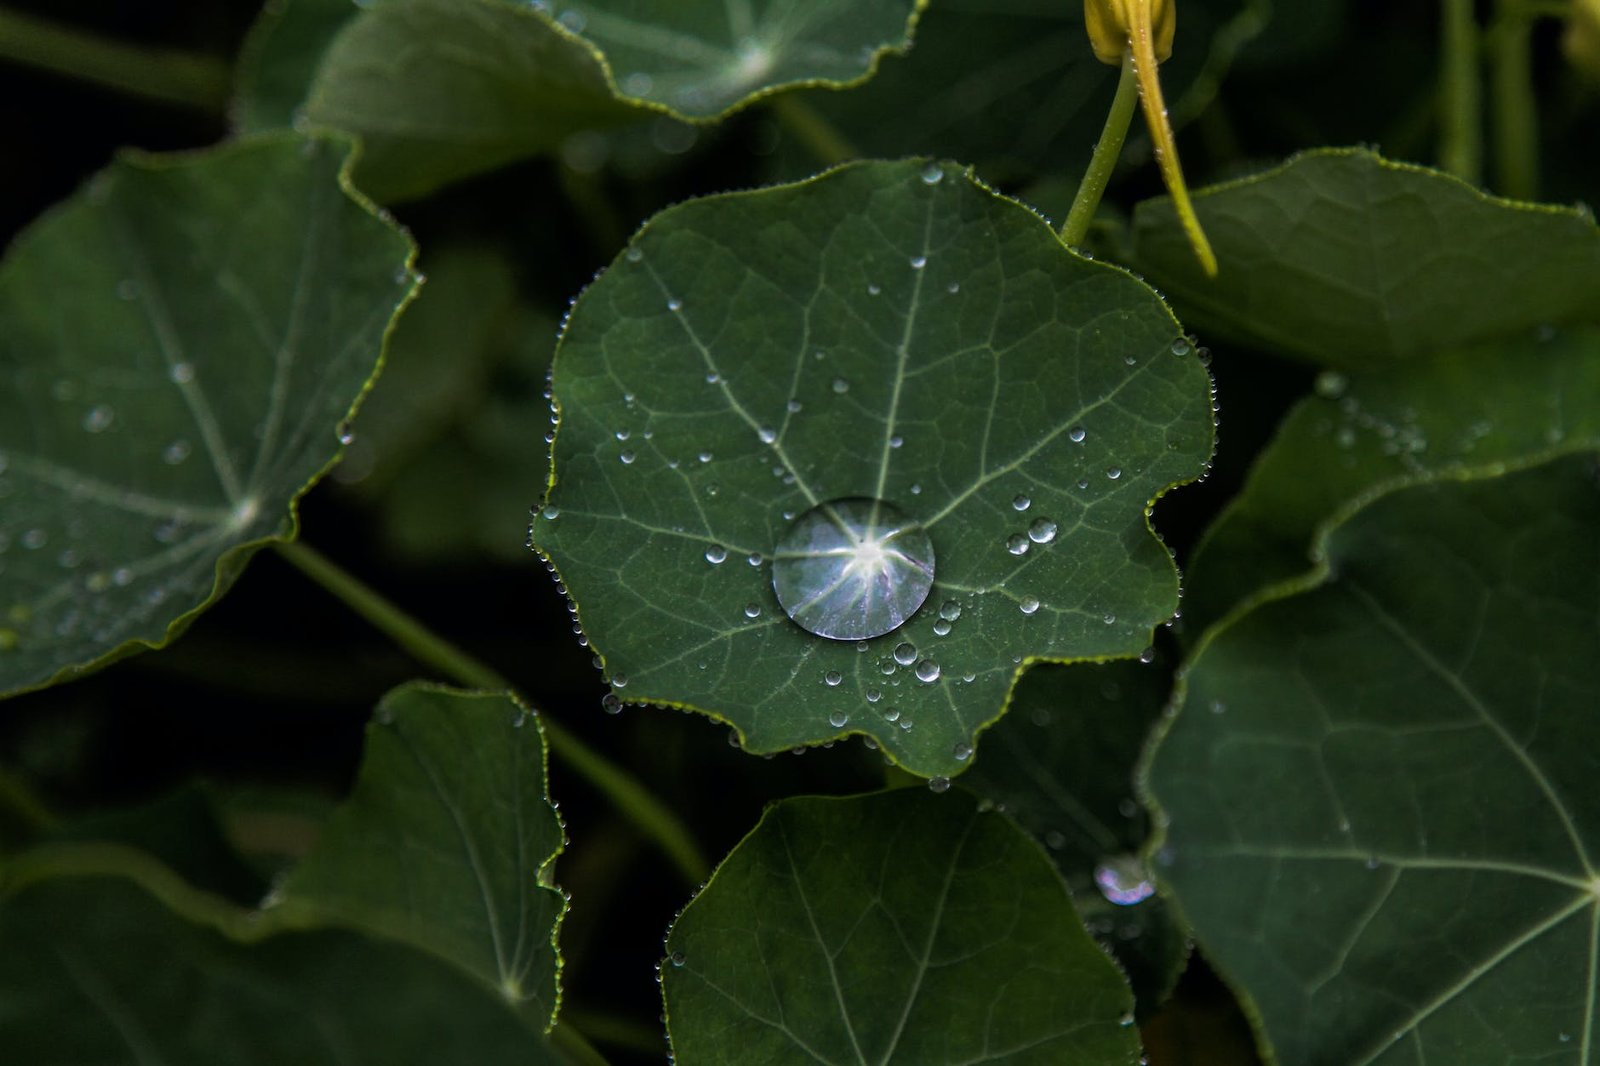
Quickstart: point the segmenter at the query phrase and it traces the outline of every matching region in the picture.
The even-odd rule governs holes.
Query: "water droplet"
[[[1106,613],[1103,617],[1103,623],[1106,625],[1113,625],[1116,621],[1116,616],[1112,613]]]
[[[848,381],[842,377],[837,377],[833,379],[831,386],[832,390],[836,394],[844,394],[849,391],[850,385]]]
[[[100,433],[110,427],[115,417],[115,411],[111,406],[104,404],[99,404],[92,407],[86,412],[82,421],[82,428],[89,433]]]
[[[753,601],[746,604],[743,610],[744,615],[749,619],[755,619],[759,617],[761,613],[761,606],[757,603]]]
[[[726,560],[727,556],[727,550],[720,545],[712,545],[705,550],[704,556],[707,561],[714,565],[720,564]]]
[[[773,444],[777,438],[777,433],[771,426],[761,426],[758,430],[758,437],[761,442],[765,444]]]
[[[959,602],[952,600],[948,600],[939,608],[939,614],[941,618],[952,622],[959,619],[962,613],[962,608]]]
[[[628,262],[636,263],[642,260],[643,256],[642,249],[635,246],[628,248],[625,256]]]
[[[1019,494],[1013,498],[1012,505],[1017,512],[1026,511],[1031,505],[1031,500],[1027,495]]]
[[[1186,338],[1180,337],[1172,342],[1170,349],[1173,355],[1181,357],[1189,355],[1192,350],[1192,346]]]
[[[162,456],[163,462],[169,465],[176,465],[181,463],[191,454],[191,447],[187,441],[179,439],[171,442],[163,449]]]
[[[1111,467],[1106,469],[1106,475],[1108,479],[1115,480],[1120,479],[1122,472],[1119,467]]]
[[[912,269],[919,270],[923,269],[927,265],[927,260],[926,256],[918,255],[910,259],[910,265]]]
[[[957,281],[951,281],[947,286],[947,292],[954,295],[960,291],[960,283]]]
[[[836,710],[830,713],[829,718],[830,725],[836,728],[842,728],[848,723],[849,717],[847,713],[841,710]]]
[[[1225,713],[1226,709],[1226,705],[1222,700],[1213,699],[1208,706],[1211,713],[1219,715]]]
[[[1011,554],[1019,556],[1026,554],[1030,547],[1031,541],[1023,534],[1019,533],[1009,536],[1006,542],[1007,548]]]
[[[1074,426],[1068,433],[1069,440],[1075,443],[1082,443],[1086,437],[1086,430],[1081,426]]]
[[[1314,388],[1318,395],[1326,399],[1338,399],[1343,396],[1348,386],[1348,380],[1344,375],[1334,371],[1323,371],[1316,376]]]
[[[667,300],[666,305],[667,309],[672,312],[676,312],[680,311],[683,305],[681,300],[674,297]]]
[[[608,714],[619,714],[623,706],[621,699],[613,693],[607,693],[602,697],[601,704],[603,710]]]
[[[684,953],[680,951],[674,951],[670,957],[671,962],[674,967],[682,967],[686,962],[686,957]]]
[[[903,446],[904,441],[902,436],[896,435],[890,437],[888,444],[891,449],[897,449]]]
[[[933,586],[934,552],[927,533],[892,505],[868,498],[847,498],[818,505],[798,517],[779,542],[771,567],[774,592],[789,618],[809,632],[832,639],[854,641],[880,636],[897,629],[919,609]]]
[[[963,742],[957,742],[952,749],[952,756],[958,761],[964,762],[971,757],[973,750],[969,743]]]
[[[1125,356],[1123,360],[1124,364],[1131,367],[1136,365],[1137,361],[1136,357],[1130,354]]]
[[[626,674],[618,672],[612,675],[609,684],[616,689],[621,689],[626,687],[629,680]]]
[[[952,631],[952,626],[950,622],[942,618],[934,622],[933,627],[934,634],[942,637],[947,635]]]
[[[928,779],[928,786],[930,790],[936,793],[945,793],[950,787],[950,781],[947,777],[939,776]]]
[[[624,465],[631,465],[635,460],[636,456],[634,452],[630,450],[625,450],[619,454],[619,460]]]
[[[1039,600],[1033,597],[1029,597],[1024,599],[1020,602],[1019,607],[1022,613],[1027,616],[1031,616],[1039,610],[1041,605]]]
[[[1107,901],[1120,906],[1130,906],[1148,899],[1155,891],[1154,884],[1139,858],[1131,855],[1107,859],[1096,867],[1093,878]]]
[[[880,286],[874,283],[867,285],[867,291],[869,295],[874,296],[880,295],[882,290]]]
[[[896,663],[903,666],[909,666],[916,660],[917,652],[915,646],[908,642],[902,642],[896,646],[893,652],[893,657]]]
[[[1147,646],[1139,655],[1139,661],[1144,664],[1148,665],[1154,662],[1156,657],[1155,649],[1151,646]]]
[[[831,687],[836,687],[842,683],[842,675],[837,671],[828,671],[824,676],[825,684]]]
[[[865,694],[865,698],[868,703],[876,703],[880,701],[882,697],[882,691],[876,688],[868,688]]]
[[[542,508],[540,512],[541,516],[547,520],[554,520],[559,517],[559,507],[548,505]]]
[[[700,451],[697,457],[699,462],[704,463],[710,463],[714,457],[713,453],[709,451]]]
[[[786,404],[786,410],[791,414],[795,414],[799,413],[803,410],[803,406],[801,402],[795,399],[789,399]]]
[[[1056,537],[1058,530],[1058,523],[1046,518],[1038,518],[1028,528],[1028,536],[1034,543],[1045,544],[1051,543]]]
[[[930,683],[938,680],[941,674],[941,668],[936,661],[929,659],[924,659],[916,663],[915,674],[919,680]]]
[[[615,430],[615,438],[620,442],[625,442],[631,437],[631,431],[626,428]]]
[[[763,564],[764,559],[763,555],[758,552],[749,554],[746,561],[752,567],[758,567]]]
[[[564,28],[575,34],[582,32],[586,25],[586,17],[582,12],[575,10],[569,10],[560,14],[558,21]]]
[[[889,707],[884,710],[883,715],[886,721],[893,723],[898,721],[901,717],[901,713],[898,708],[893,707]]]
[[[40,528],[34,528],[26,531],[20,536],[19,541],[23,548],[30,550],[37,550],[45,546],[48,542],[48,535],[46,531]]]
[[[921,179],[924,183],[931,185],[937,184],[944,178],[944,170],[938,162],[929,162],[922,168]]]

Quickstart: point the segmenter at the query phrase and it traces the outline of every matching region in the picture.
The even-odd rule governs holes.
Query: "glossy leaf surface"
[[[1594,860],[1599,822],[1595,652],[1600,646],[1600,497],[1592,453],[1495,478],[1431,483],[1385,495],[1326,536],[1326,570],[1297,594],[1295,587],[1215,631],[1191,662],[1181,714],[1155,752],[1147,786],[1170,819],[1160,874],[1190,918],[1207,956],[1253,1001],[1280,1062],[1321,1066],[1585,1062],[1594,1048],[1600,879]]]
[[[980,727],[996,718],[1024,659],[1135,656],[1177,604],[1173,563],[1144,523],[1146,501],[1198,473],[1212,446],[1208,377],[1156,295],[1122,271],[1078,258],[1034,215],[950,167],[913,162],[848,166],[805,184],[697,201],[660,214],[575,306],[556,356],[552,385],[562,416],[554,447],[553,486],[532,538],[555,564],[622,699],[692,707],[733,723],[749,751],[775,751],[858,732],[872,736],[897,762],[926,777],[960,772]],[[884,500],[930,535],[936,561],[933,591],[908,623],[872,641],[829,640],[790,622],[773,591],[772,556],[795,520],[818,504],[853,498]]]
[[[564,842],[562,827],[545,791],[543,738],[536,717],[503,695],[471,694],[415,683],[393,691],[379,704],[354,792],[325,826],[315,850],[293,870],[280,892],[278,919],[293,924],[337,924],[381,934],[428,949],[478,977],[542,1028],[551,1022],[557,1002],[555,929],[565,907],[552,879],[552,865]]]
[[[1256,591],[1309,570],[1317,530],[1385,486],[1434,478],[1492,474],[1568,452],[1600,447],[1600,331],[1590,328],[1549,330],[1353,377],[1325,373],[1318,381],[1319,395],[1300,402],[1258,460],[1242,492],[1208,532],[1186,575],[1185,624],[1195,635]]]
[[[1343,370],[1372,369],[1482,341],[1525,334],[1536,327],[1595,321],[1600,317],[1600,233],[1588,211],[1497,200],[1441,173],[1385,160],[1368,151],[1325,149],[1304,153],[1276,170],[1195,193],[1195,208],[1222,265],[1216,280],[1205,279],[1176,226],[1168,200],[1145,201],[1135,212],[1134,257],[1139,269],[1172,300],[1189,325],[1273,353]]]
[[[123,158],[18,239],[0,270],[0,550],[0,691],[19,691],[48,684],[142,647],[161,647],[227,587],[254,547],[293,533],[293,502],[335,460],[341,427],[377,366],[384,330],[413,286],[408,239],[349,195],[342,174],[347,147],[336,141],[273,135],[185,158]]]
[[[843,799],[804,798],[781,801],[728,857],[672,928],[662,975],[669,1030],[677,1060],[704,1064],[874,1063],[937,1066],[957,1063],[1131,1065],[1140,1059],[1128,990],[1111,963],[1086,933],[1058,876],[1037,846],[1000,814],[979,810],[970,796],[910,789]],[[995,901],[1004,899],[1007,918],[996,920]]]

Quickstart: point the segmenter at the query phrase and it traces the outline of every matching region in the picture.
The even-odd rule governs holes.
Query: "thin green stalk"
[[[663,1035],[659,1027],[636,1021],[632,1018],[570,1005],[563,1002],[560,1016],[570,1021],[595,1042],[647,1056],[660,1056],[663,1051]]]
[[[1083,243],[1120,156],[1126,136],[1139,101],[1137,78],[1130,50],[1124,58],[1114,99],[1104,127],[1061,231],[1061,239],[1070,246],[1078,246]]]
[[[274,545],[281,556],[319,584],[423,664],[467,686],[495,691],[513,689],[509,682],[495,670],[439,636],[313,548],[299,542],[279,542]],[[552,752],[609,799],[615,807],[672,861],[691,883],[702,883],[710,869],[683,823],[632,775],[594,750],[542,713],[539,719]]]
[[[1482,183],[1482,97],[1479,68],[1480,31],[1473,12],[1473,0],[1442,0],[1440,100],[1442,127],[1440,165],[1446,171],[1472,184]]]
[[[21,777],[0,768],[0,818],[10,816],[29,833],[44,833],[56,828],[58,819],[34,793]]]
[[[1508,0],[1500,0],[1489,36],[1489,52],[1493,97],[1493,139],[1496,177],[1500,192],[1514,198],[1529,200],[1536,198],[1539,184],[1539,153],[1538,114],[1533,85],[1531,41],[1533,16],[1524,4]]]
[[[801,142],[821,163],[831,166],[861,157],[860,153],[840,131],[808,104],[793,93],[783,93],[770,98],[768,108],[783,128]]]
[[[97,35],[78,28],[0,8],[0,57],[124,92],[217,115],[225,108],[230,90],[230,67],[215,57],[176,50],[140,46]]]

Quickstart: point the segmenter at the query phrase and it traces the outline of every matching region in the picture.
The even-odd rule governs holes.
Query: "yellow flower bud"
[[[1138,81],[1140,98],[1154,144],[1156,157],[1182,226],[1207,276],[1216,276],[1218,268],[1216,258],[1194,212],[1185,183],[1156,68],[1171,55],[1176,23],[1175,0],[1085,0],[1085,24],[1095,56],[1106,64],[1119,65],[1131,59]]]

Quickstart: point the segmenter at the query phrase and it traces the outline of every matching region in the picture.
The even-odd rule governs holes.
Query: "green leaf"
[[[226,589],[251,553],[267,541],[293,536],[295,501],[339,453],[339,430],[375,369],[385,327],[412,290],[409,240],[348,193],[343,142],[275,135],[181,158],[124,157],[18,239],[0,269],[0,480],[6,500],[0,539],[5,594],[0,595],[0,692],[22,691],[63,680],[143,647],[162,647]]]
[[[337,924],[387,936],[432,951],[472,974],[542,1029],[551,1025],[558,998],[556,931],[565,903],[550,874],[564,842],[562,826],[545,792],[543,736],[536,717],[504,695],[470,694],[414,683],[386,695],[368,729],[366,754],[351,798],[329,819],[313,852],[290,874],[271,913],[287,924]]]
[[[1157,296],[1123,271],[1079,258],[1036,216],[952,167],[909,161],[848,166],[808,183],[691,202],[661,213],[575,305],[555,358],[552,389],[562,416],[554,447],[552,487],[532,537],[554,563],[621,698],[697,709],[733,724],[748,751],[770,752],[863,732],[906,768],[929,777],[963,770],[977,730],[999,717],[1018,667],[1028,658],[1067,660],[1137,655],[1177,603],[1173,562],[1144,521],[1148,500],[1200,472],[1213,444],[1208,377]],[[927,531],[935,557],[932,592],[909,622],[875,639],[830,640],[789,621],[774,589],[775,552],[809,508],[863,496],[884,501]]]
[[[966,787],[996,804],[1043,843],[1073,892],[1089,928],[1118,961],[1133,986],[1142,1018],[1170,993],[1188,956],[1187,931],[1154,892],[1153,882],[1139,854],[1148,834],[1148,818],[1135,797],[1134,770],[1148,735],[1167,702],[1172,679],[1169,670],[1135,660],[1105,663],[1039,664],[1027,670],[1015,686],[1006,715],[984,734],[979,756],[961,781]]]
[[[560,1062],[515,1016],[453,967],[413,950],[342,931],[287,933],[246,945],[184,921],[134,885],[118,877],[47,879],[0,900],[0,1040],[9,1066],[121,1062],[253,1066],[394,1066],[462,1063],[551,1064]]]
[[[565,6],[558,20],[543,5],[491,0],[390,0],[364,13],[339,34],[327,53],[307,101],[310,120],[361,134],[366,149],[357,177],[362,189],[385,201],[416,198],[443,185],[531,155],[555,152],[575,133],[608,129],[659,114],[711,120],[786,84],[846,84],[868,77],[882,52],[905,47],[918,5],[912,0],[833,0],[804,4],[727,5],[712,1],[621,0]]]
[[[662,977],[669,1032],[677,1061],[701,1064],[900,1063],[932,1066],[958,1063],[1128,1065],[1140,1060],[1130,994],[1115,968],[1085,932],[1055,871],[1038,847],[1001,815],[977,807],[970,796],[907,789],[851,798],[799,798],[774,804],[673,925]]]
[[[1191,920],[1206,954],[1251,999],[1280,1062],[1310,1066],[1447,1062],[1454,1066],[1586,1059],[1595,1034],[1596,929],[1600,927],[1600,875],[1594,860],[1600,817],[1594,798],[1600,680],[1592,665],[1600,642],[1600,494],[1592,453],[1498,478],[1439,482],[1395,491],[1327,535],[1323,572],[1212,632],[1189,666],[1181,713],[1154,753],[1147,787],[1170,821],[1159,856],[1162,878]]]
[[[230,110],[233,125],[241,134],[291,127],[301,114],[309,86],[335,35],[362,11],[353,0],[268,0],[244,42],[236,68],[235,98]]]
[[[1368,150],[1311,151],[1270,172],[1194,193],[1195,208],[1222,265],[1218,279],[1204,278],[1165,198],[1140,204],[1134,216],[1135,261],[1150,281],[1171,297],[1189,325],[1279,355],[1344,370],[1372,369],[1477,342],[1522,334],[1537,326],[1600,321],[1600,234],[1589,212],[1491,198],[1442,173],[1382,159]]]
[[[1242,491],[1207,534],[1186,575],[1185,625],[1197,633],[1256,591],[1309,570],[1316,530],[1389,486],[1434,478],[1492,475],[1571,451],[1600,447],[1600,329],[1578,328],[1538,333],[1350,378],[1328,373],[1318,380],[1320,395],[1306,399],[1290,412],[1272,443],[1260,456]]]

